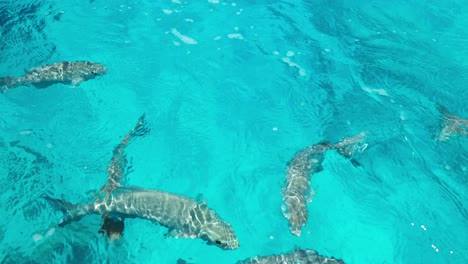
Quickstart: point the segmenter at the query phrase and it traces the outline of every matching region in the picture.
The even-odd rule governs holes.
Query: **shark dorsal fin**
[[[196,200],[199,205],[205,205],[206,207],[207,203],[206,200],[204,198],[203,194],[199,193],[196,197]]]

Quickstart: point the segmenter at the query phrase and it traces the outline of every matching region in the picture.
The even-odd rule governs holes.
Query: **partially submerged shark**
[[[355,153],[364,151],[368,144],[362,144],[366,133],[362,133],[355,136],[347,138],[336,144],[324,143],[319,143],[305,148],[297,152],[293,158],[289,163],[286,172],[287,174],[285,186],[282,192],[283,198],[283,203],[282,210],[284,217],[288,220],[291,233],[297,236],[301,236],[301,230],[308,218],[307,203],[312,198],[308,195],[310,192],[310,181],[312,174],[319,172],[323,169],[321,165],[324,159],[326,151],[336,149],[341,155],[351,159],[354,165],[358,165],[357,161],[353,160],[352,157]]]
[[[447,108],[443,106],[438,104],[437,109],[442,116],[440,126],[441,129],[436,138],[436,140],[443,141],[447,141],[452,137],[457,135],[466,136],[468,135],[468,119],[465,119],[459,116],[457,116],[449,112]]]
[[[217,215],[215,211],[209,208],[206,203],[180,195],[157,190],[146,189],[134,187],[122,187],[120,183],[123,175],[126,159],[123,150],[133,136],[145,133],[144,116],[141,116],[135,127],[115,149],[114,154],[108,169],[108,180],[99,193],[106,193],[103,198],[97,198],[95,202],[88,204],[72,204],[66,201],[48,197],[44,198],[56,209],[62,211],[64,215],[58,226],[63,227],[78,220],[87,215],[94,214],[103,215],[104,223],[99,232],[107,234],[111,240],[121,238],[124,226],[123,221],[127,218],[138,218],[152,221],[168,228],[167,237],[200,238],[211,244],[227,250],[239,248],[239,242],[231,226]]]
[[[317,251],[309,249],[297,249],[285,254],[272,255],[268,256],[260,256],[252,257],[238,262],[235,264],[345,264],[345,262],[341,260],[337,259],[333,257],[327,257],[319,255]]]
[[[52,85],[60,83],[76,86],[83,82],[106,74],[107,70],[105,66],[98,63],[87,61],[78,61],[74,62],[61,62],[35,67],[27,71],[24,76],[16,77],[12,76],[0,77],[0,91],[3,92],[21,86],[27,86],[31,85],[37,88],[45,88]]]

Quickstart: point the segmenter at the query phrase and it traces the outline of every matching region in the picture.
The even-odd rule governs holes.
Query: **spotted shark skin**
[[[3,92],[21,86],[27,86],[31,85],[37,88],[45,88],[55,84],[59,84],[59,83],[76,86],[83,82],[106,74],[107,70],[105,66],[98,63],[87,61],[77,61],[75,62],[59,62],[47,65],[39,66],[28,70],[24,76],[16,77],[10,76],[4,77],[0,77],[0,91]]]
[[[455,136],[468,136],[468,119],[463,118],[455,115],[449,112],[447,108],[441,105],[437,105],[437,109],[442,116],[440,126],[440,131],[437,136],[435,140],[442,141],[446,141]]]
[[[85,216],[95,214],[101,215],[105,220],[100,232],[107,233],[110,239],[118,239],[122,236],[123,226],[123,221],[128,218],[138,218],[152,221],[168,228],[166,237],[187,238],[199,238],[211,245],[215,245],[226,250],[231,250],[239,247],[239,242],[230,224],[222,220],[215,211],[209,208],[205,202],[200,202],[191,198],[163,191],[133,187],[121,187],[121,181],[126,163],[126,158],[123,152],[129,141],[136,135],[146,132],[144,114],[134,127],[114,150],[114,154],[108,167],[108,181],[100,190],[101,194],[105,193],[104,197],[97,197],[93,203],[83,205],[81,204],[75,205],[63,200],[56,199],[49,197],[43,197],[56,209],[62,211],[64,215],[59,224],[60,228],[78,220]]]
[[[288,253],[268,256],[258,256],[239,261],[235,264],[345,264],[344,260],[336,259],[333,257],[327,257],[319,255],[317,251],[309,249],[308,250],[300,249],[296,249]]]
[[[134,138],[143,136],[151,130],[146,125],[145,118],[145,114],[140,116],[140,117],[134,127],[127,133],[122,141],[114,148],[112,157],[107,168],[108,179],[105,185],[100,189],[99,193],[95,195],[96,201],[108,199],[114,189],[121,186],[121,181],[125,174],[128,174],[128,170],[126,170],[128,161],[124,151],[128,145]],[[103,223],[98,233],[106,235],[111,243],[122,238],[125,225],[125,220],[115,216],[111,216],[107,215],[103,215]],[[105,194],[104,198],[100,197],[104,192]]]
[[[293,235],[300,236],[302,227],[306,224],[308,217],[307,205],[308,201],[312,199],[312,194],[309,194],[312,174],[322,171],[322,163],[328,150],[335,149],[343,156],[350,158],[357,152],[362,152],[367,146],[367,144],[361,144],[366,134],[362,133],[355,136],[347,138],[336,144],[324,143],[319,143],[305,148],[297,152],[289,163],[286,170],[287,178],[286,176],[285,186],[282,191],[283,201],[282,210],[284,217],[288,220],[290,231]]]
[[[106,215],[113,215],[124,219],[129,218],[137,218],[149,220],[157,223],[168,228],[169,230],[166,236],[181,238],[200,238],[204,240],[209,244],[215,245],[223,249],[235,249],[239,247],[238,241],[231,226],[220,218],[213,210],[207,207],[206,203],[200,203],[196,200],[183,196],[171,193],[161,191],[131,187],[118,187],[113,190],[111,198],[101,202],[97,202],[85,205],[73,205],[64,201],[51,198],[46,198],[55,208],[64,211],[64,217],[59,221],[59,226],[63,227],[86,216],[91,214]]]
[[[125,148],[126,148],[132,139],[139,136],[143,136],[151,130],[146,126],[145,118],[145,114],[140,116],[135,125],[127,134],[121,142],[114,148],[112,157],[107,168],[108,179],[105,185],[100,190],[99,194],[105,193],[108,199],[113,190],[121,185],[121,181],[125,173],[125,169],[128,163],[126,155],[124,153]]]

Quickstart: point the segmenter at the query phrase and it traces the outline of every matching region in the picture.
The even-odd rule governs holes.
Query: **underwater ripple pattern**
[[[9,217],[0,220],[0,259],[6,263],[80,263],[87,262],[138,263],[147,262],[174,263],[179,257],[195,263],[230,263],[253,256],[288,252],[295,246],[314,249],[323,254],[341,258],[350,263],[404,263],[410,261],[429,263],[467,263],[467,181],[468,147],[466,138],[457,138],[448,142],[433,142],[440,121],[434,103],[446,105],[456,114],[468,118],[466,83],[467,8],[462,1],[439,2],[399,1],[391,5],[384,1],[303,1],[210,2],[96,1],[79,3],[43,1],[1,2],[0,7],[2,30],[0,75],[19,75],[26,68],[58,60],[88,59],[106,63],[110,72],[100,79],[84,83],[74,90],[60,84],[42,91],[21,87],[0,96],[1,162],[2,214]],[[105,169],[115,146],[142,112],[146,112],[151,132],[143,138],[136,139],[127,149],[133,171],[127,178],[127,184],[175,192],[195,198],[199,192],[221,216],[230,222],[238,234],[242,248],[235,251],[222,251],[196,240],[164,239],[165,228],[136,219],[128,220],[124,240],[110,245],[97,234],[100,218],[95,215],[46,236],[60,216],[39,198],[43,194],[84,203],[92,200],[91,195],[106,181]],[[297,150],[323,140],[333,141],[369,130],[369,147],[359,158],[360,168],[333,152],[327,153],[322,172],[313,176],[312,184],[315,194],[309,207],[310,218],[301,238],[291,237],[281,213],[281,192],[287,163]],[[42,240],[34,241],[34,235],[44,236]]]

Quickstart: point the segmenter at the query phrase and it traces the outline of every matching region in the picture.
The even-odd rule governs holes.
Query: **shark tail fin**
[[[145,120],[145,115],[144,113],[138,118],[137,122],[133,128],[128,133],[124,138],[120,144],[114,149],[114,155],[121,153],[127,145],[131,139],[137,136],[143,136],[149,132],[150,132],[150,130],[147,126],[147,122]]]
[[[436,107],[438,111],[442,116],[447,117],[453,116],[446,107],[438,103],[437,102]]]
[[[363,142],[367,136],[367,132],[362,132],[352,137],[348,137],[342,140],[333,146],[338,152],[340,154],[351,161],[354,166],[360,166],[360,164],[355,158],[356,154],[362,153],[368,146],[368,144]]]
[[[100,188],[99,194],[106,193],[106,199],[110,196],[112,192],[115,188],[119,187],[123,176],[127,175],[130,171],[131,167],[126,169],[128,161],[126,156],[124,153],[125,148],[134,137],[140,137],[145,135],[151,130],[147,127],[147,123],[145,120],[145,114],[143,113],[139,118],[135,126],[131,129],[120,143],[120,144],[115,147],[113,151],[113,155],[107,169],[108,173],[108,179],[105,185]]]
[[[7,76],[5,77],[0,77],[0,92],[3,93],[10,89],[14,88],[22,84],[20,82],[18,79],[18,78],[11,76]]]
[[[129,135],[133,137],[134,136],[143,136],[149,132],[150,132],[150,130],[147,126],[147,123],[145,119],[145,113],[143,113],[139,118],[134,128],[130,131]]]
[[[84,216],[93,213],[89,210],[88,206],[80,205],[76,205],[61,199],[57,199],[49,197],[44,197],[45,200],[56,210],[58,210],[62,212],[64,216],[62,218],[59,222],[59,226],[62,227],[71,223],[71,222],[78,221]]]

